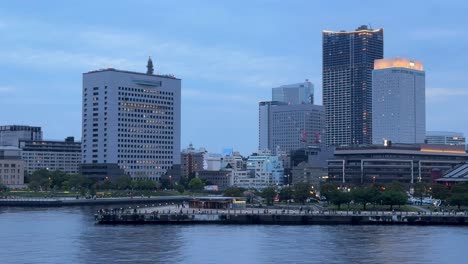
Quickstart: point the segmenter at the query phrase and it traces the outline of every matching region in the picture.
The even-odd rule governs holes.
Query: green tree
[[[435,183],[437,184],[432,184],[430,188],[432,197],[436,199],[445,200],[450,196],[450,191],[447,186],[440,184]]]
[[[114,186],[111,181],[107,180],[106,180],[102,183],[101,183],[99,187],[101,188],[99,189],[106,190],[110,190],[114,188]]]
[[[202,181],[198,178],[194,178],[191,180],[190,181],[188,185],[189,189],[193,191],[202,190],[204,187],[204,185]]]
[[[37,170],[33,173],[31,175],[30,179],[29,188],[36,191],[49,191],[52,185],[51,176],[51,172],[45,169],[40,169],[42,170]]]
[[[322,185],[321,184],[320,191],[320,195],[326,198],[328,202],[330,200],[330,196],[336,189],[337,191],[338,186],[333,183],[326,183]]]
[[[279,198],[281,201],[285,201],[289,200],[293,198],[293,194],[294,192],[293,188],[289,187],[284,187],[280,190],[279,194]]]
[[[3,191],[7,191],[8,189],[8,187],[4,184],[1,182],[0,183],[0,192]]]
[[[386,189],[389,190],[400,192],[405,192],[406,190],[405,185],[402,183],[398,181],[392,181],[387,187],[386,185]]]
[[[341,205],[344,204],[348,204],[350,203],[352,198],[350,193],[341,191],[341,190],[336,189],[329,194],[330,200],[331,203],[338,206],[338,209],[341,209]]]
[[[394,205],[398,205],[398,206],[406,204],[407,200],[407,197],[405,193],[397,191],[391,190],[387,190],[383,192],[381,197],[383,204],[388,205],[390,205],[390,210],[392,210]]]
[[[116,179],[116,185],[118,189],[123,190],[130,189],[132,186],[132,181],[130,177],[126,175],[122,175]]]
[[[266,201],[267,205],[273,205],[273,202],[276,195],[277,194],[275,189],[272,187],[266,187],[268,188],[264,188],[261,194],[261,195]]]
[[[418,182],[413,185],[414,189],[414,193],[413,196],[415,197],[419,197],[422,205],[422,203],[423,197],[428,196],[429,187],[427,183],[422,182]]]
[[[359,203],[363,205],[363,210],[366,210],[366,205],[369,203],[375,202],[377,197],[379,196],[379,193],[377,189],[373,187],[357,187],[352,190],[351,195],[351,196],[354,201],[354,202]]]
[[[177,184],[175,188],[176,188],[177,191],[181,194],[183,194],[185,192],[185,188],[184,185],[180,184]]]
[[[463,182],[465,183],[460,183],[453,186],[452,185],[451,192],[449,203],[452,205],[457,205],[459,211],[461,206],[465,206],[468,205],[468,182]]]
[[[230,187],[226,189],[225,188],[224,195],[226,197],[242,197],[244,189],[236,187]]]
[[[294,190],[293,195],[294,199],[304,204],[307,199],[307,198],[311,197],[311,186],[307,183],[301,182],[294,185]]]

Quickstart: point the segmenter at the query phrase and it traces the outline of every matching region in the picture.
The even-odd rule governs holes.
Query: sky
[[[346,1],[326,0],[217,1],[213,0],[197,1],[160,1],[154,0],[104,1],[24,1],[4,1],[0,6],[0,125],[12,124],[42,126],[45,139],[62,139],[68,136],[81,137],[82,73],[108,67],[145,73],[147,58],[151,55],[157,74],[173,74],[182,80],[182,148],[191,143],[196,147],[204,147],[211,152],[220,153],[223,148],[234,148],[247,156],[258,148],[258,101],[271,100],[271,88],[286,84],[297,83],[308,79],[315,85],[316,103],[322,104],[321,72],[322,68],[321,30],[353,30],[363,24],[376,28],[384,27],[384,58],[405,57],[423,62],[426,73],[426,130],[454,131],[468,133],[468,27],[468,1]]]

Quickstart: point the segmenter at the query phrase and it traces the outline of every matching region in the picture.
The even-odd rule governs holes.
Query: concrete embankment
[[[97,205],[105,205],[128,204],[144,204],[167,203],[179,203],[190,200],[190,196],[160,196],[156,197],[136,197],[108,198],[86,199],[61,198],[55,199],[51,198],[39,199],[0,199],[0,206],[23,207],[49,207],[72,206],[84,206],[88,205],[92,206]]]
[[[376,212],[372,213],[367,212],[364,214],[340,214],[315,212],[298,214],[270,213],[243,212],[241,211],[237,213],[233,212],[225,213],[208,212],[202,213],[161,213],[157,212],[145,213],[128,213],[102,212],[96,215],[96,222],[99,224],[238,224],[281,225],[293,225],[338,224],[369,225],[378,224],[387,225],[395,224],[412,225],[468,225],[468,216],[464,214],[440,215],[425,215],[381,213]]]

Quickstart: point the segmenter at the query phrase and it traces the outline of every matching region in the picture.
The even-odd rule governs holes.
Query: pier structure
[[[468,225],[468,212],[396,212],[374,211],[318,211],[307,209],[302,209],[297,210],[252,208],[218,210],[220,209],[202,209],[175,207],[169,207],[157,208],[125,209],[106,209],[100,210],[95,216],[96,224],[237,224],[292,225],[335,224],[348,224],[361,225],[384,224],[425,225]]]

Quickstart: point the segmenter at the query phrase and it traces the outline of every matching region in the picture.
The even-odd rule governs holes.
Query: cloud
[[[306,76],[308,67],[301,57],[262,54],[263,51],[240,49],[225,46],[200,44],[192,41],[182,40],[172,37],[164,37],[154,34],[149,35],[136,32],[126,31],[113,27],[100,28],[74,25],[67,27],[36,20],[11,18],[7,17],[0,21],[0,29],[3,21],[8,22],[9,27],[7,36],[12,43],[23,43],[27,40],[29,44],[26,49],[20,45],[0,51],[0,62],[4,62],[41,68],[65,70],[70,69],[84,71],[110,67],[136,71],[144,69],[145,63],[142,59],[151,54],[158,72],[173,74],[184,79],[190,79],[227,82],[238,85],[239,89],[268,88],[294,81],[299,81],[311,76]],[[66,39],[70,44],[66,50],[55,44],[64,42]]]

